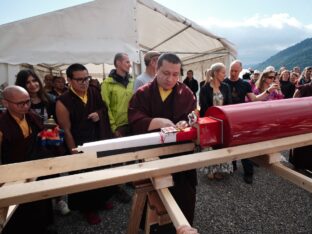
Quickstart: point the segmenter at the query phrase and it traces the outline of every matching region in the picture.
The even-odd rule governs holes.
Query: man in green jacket
[[[128,119],[128,105],[131,98],[133,94],[134,81],[130,75],[129,72],[131,65],[128,55],[125,53],[116,53],[114,60],[114,65],[116,69],[111,70],[109,75],[103,82],[101,88],[101,94],[103,99],[108,106],[108,110],[110,121],[111,128],[116,138],[125,136],[129,134]]]

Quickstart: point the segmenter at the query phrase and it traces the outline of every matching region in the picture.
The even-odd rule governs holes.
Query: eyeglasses
[[[29,106],[31,103],[30,99],[26,100],[27,101],[15,102],[11,101],[7,99],[4,99],[7,101],[13,104],[17,105],[17,107],[21,108],[25,106]]]
[[[71,78],[71,80],[74,80],[79,84],[87,83],[91,80],[91,76],[88,76],[84,78]]]

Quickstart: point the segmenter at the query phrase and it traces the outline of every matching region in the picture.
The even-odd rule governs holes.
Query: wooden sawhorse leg
[[[128,225],[127,234],[134,234],[138,233],[141,220],[143,212],[147,197],[147,193],[150,191],[154,190],[152,183],[148,180],[142,180],[144,181],[140,181],[134,182],[135,191],[132,200],[132,206]]]

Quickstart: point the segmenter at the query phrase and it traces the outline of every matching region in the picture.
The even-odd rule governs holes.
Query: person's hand
[[[118,138],[124,136],[120,133],[122,132],[120,132],[117,130],[116,130],[113,135],[114,135],[114,137]]]
[[[93,120],[91,121],[95,122],[99,121],[99,116],[97,112],[92,112],[94,113],[90,113],[88,116],[88,119]]]
[[[175,127],[175,125],[171,120],[164,118],[153,118],[148,128],[148,131],[150,131],[163,128],[168,127]]]
[[[78,154],[80,152],[76,149],[72,149],[70,152],[70,154]]]
[[[183,121],[179,121],[176,125],[176,127],[182,130],[183,129],[187,128],[188,127],[188,123],[186,121],[182,120]]]
[[[197,230],[197,229],[191,227],[186,225],[182,225],[184,226],[179,226],[177,229],[177,234],[199,234]]]
[[[171,120],[163,118],[159,118],[159,120],[158,118],[159,124],[161,128],[166,127],[168,127],[175,126],[175,125]]]
[[[279,85],[275,83],[272,83],[268,89],[267,90],[271,93],[275,91],[280,89]]]

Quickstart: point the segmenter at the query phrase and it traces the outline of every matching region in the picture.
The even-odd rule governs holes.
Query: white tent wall
[[[115,53],[120,51],[128,53],[130,58],[134,61],[139,62],[138,49],[137,32],[135,18],[136,13],[135,8],[136,0],[98,0],[83,4],[41,15],[3,25],[0,28],[0,63],[18,64],[22,63],[35,64],[45,63],[50,64],[62,63],[65,64],[70,64],[75,62],[100,64],[104,62],[112,64]]]
[[[195,58],[183,61],[183,68],[185,72],[188,70],[193,70],[194,74],[194,76],[199,82],[203,80],[201,79],[204,78],[204,74],[207,69],[209,69],[212,64],[220,62],[224,64],[227,68],[226,73],[228,77],[229,73],[229,69],[230,63],[236,59],[232,54],[225,52],[224,53],[217,54],[219,53],[213,54],[201,55]]]
[[[0,86],[13,85],[15,81],[16,74],[18,73],[20,69],[20,65],[2,64],[0,64]]]
[[[225,39],[218,37],[190,20],[151,0],[138,0],[137,13],[137,24],[140,49],[151,50],[156,50],[162,52],[173,52],[178,54],[182,60],[195,56],[200,53],[207,53],[215,50],[226,49],[233,54],[237,54],[232,44]]]
[[[133,63],[133,73],[135,77],[145,69],[141,53],[151,50],[156,50],[160,52],[173,52],[178,54],[185,65],[190,66],[190,59],[196,59],[200,56],[207,59],[215,59],[215,51],[223,51],[224,60],[229,60],[231,56],[236,56],[236,52],[232,44],[225,39],[218,37],[190,20],[151,0],[96,0],[87,3],[37,16],[0,26],[0,64],[7,64],[6,66],[16,65],[25,63],[33,65],[41,64],[52,65],[52,72],[54,71],[53,64],[91,63],[96,64],[113,64],[114,55],[118,52],[126,52]],[[13,76],[1,65],[0,70],[0,78],[7,81],[11,84],[15,78],[16,70]],[[200,65],[192,65],[196,68],[195,75],[203,74],[205,67],[202,59],[197,61]],[[95,77],[100,76],[96,71]],[[109,72],[105,67],[105,74]]]

